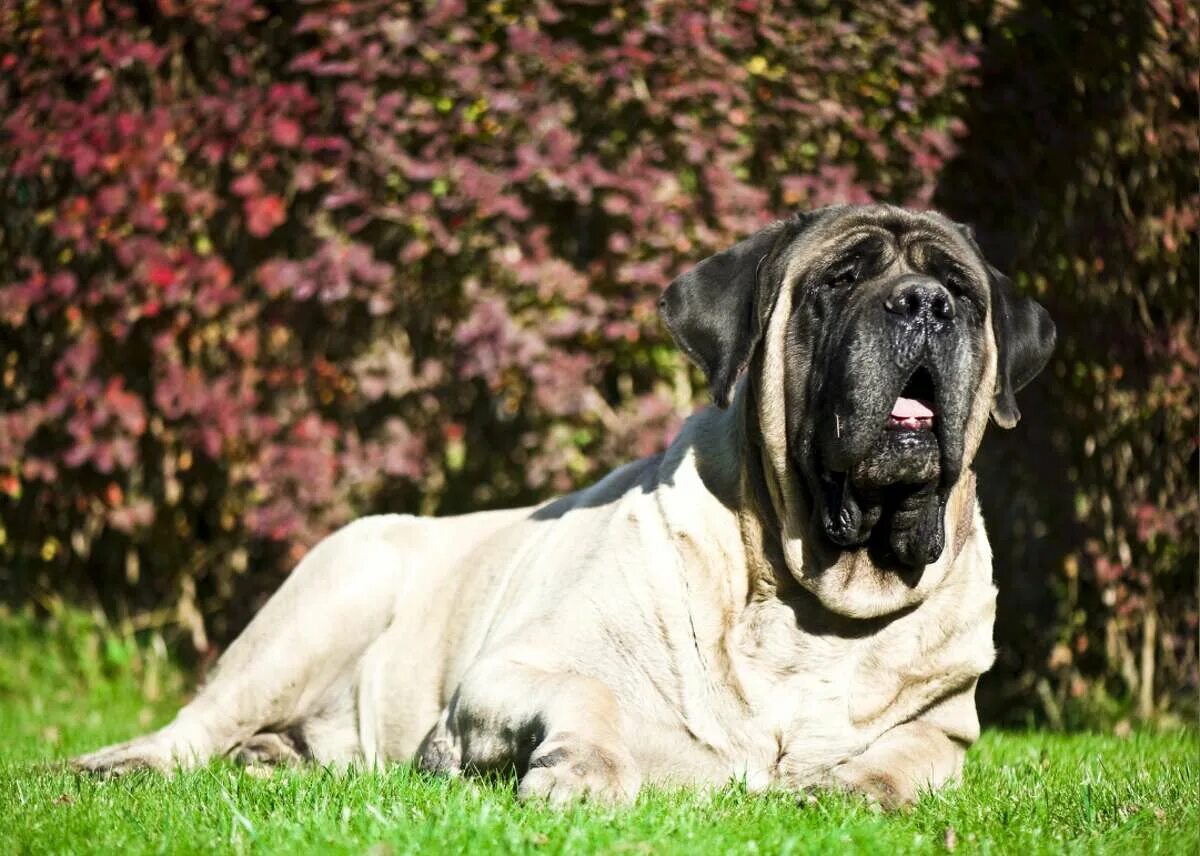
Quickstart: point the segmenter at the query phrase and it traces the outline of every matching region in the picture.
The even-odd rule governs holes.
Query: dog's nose
[[[908,320],[914,320],[922,316],[942,320],[952,320],[955,315],[954,302],[949,292],[942,284],[931,278],[917,275],[903,277],[897,281],[884,300],[885,309]]]

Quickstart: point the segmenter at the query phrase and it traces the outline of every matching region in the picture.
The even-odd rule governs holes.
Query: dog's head
[[[795,483],[810,527],[832,551],[869,550],[874,565],[912,570],[934,562],[944,550],[946,501],[977,450],[989,413],[998,424],[1009,429],[1020,419],[1014,395],[1044,367],[1054,346],[1055,328],[1042,306],[1016,293],[1011,283],[985,261],[968,230],[941,216],[878,205],[829,208],[773,224],[726,251],[710,257],[669,285],[660,305],[664,321],[682,349],[706,373],[717,406],[728,406],[738,381],[748,368],[763,438],[777,449],[769,468],[778,484]]]

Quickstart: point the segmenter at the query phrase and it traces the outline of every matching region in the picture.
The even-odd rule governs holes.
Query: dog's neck
[[[744,382],[730,409],[738,427],[739,489],[738,516],[747,566],[748,600],[814,598],[830,612],[844,618],[873,620],[911,610],[944,579],[975,530],[975,475],[969,467],[951,488],[945,511],[947,530],[951,535],[943,554],[934,564],[912,572],[916,579],[902,579],[895,571],[877,566],[866,548],[844,550],[827,543],[812,526],[811,501],[797,479],[780,479],[774,471],[760,424],[761,412],[754,383]]]

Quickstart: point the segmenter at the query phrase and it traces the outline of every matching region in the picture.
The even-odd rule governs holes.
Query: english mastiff
[[[662,319],[678,344],[706,375],[715,404],[694,414],[665,452],[623,466],[589,488],[537,506],[431,520],[395,514],[363,518],[326,538],[309,553],[221,659],[206,687],[162,730],[76,759],[83,770],[113,773],[146,766],[169,772],[227,753],[251,761],[369,765],[401,760],[448,774],[515,768],[522,798],[629,801],[644,783],[718,784],[741,779],[751,788],[842,788],[899,806],[958,777],[966,748],[978,737],[975,682],[994,660],[991,556],[970,468],[989,418],[1009,429],[1020,419],[1014,396],[1048,361],[1056,334],[1046,311],[986,263],[968,230],[937,214],[879,205],[828,208],[773,224],[675,279],[661,299]]]

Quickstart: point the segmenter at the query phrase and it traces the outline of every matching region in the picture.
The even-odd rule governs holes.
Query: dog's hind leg
[[[477,662],[468,671],[437,726],[430,732],[418,753],[417,763],[426,770],[454,773],[466,770],[483,771],[513,767],[522,773],[517,794],[523,799],[544,799],[559,805],[581,798],[608,803],[630,803],[639,791],[642,776],[624,738],[621,713],[612,691],[602,682],[540,660],[536,650],[510,650]]]
[[[353,693],[361,655],[391,622],[412,560],[407,548],[420,537],[411,518],[392,515],[360,519],[323,540],[300,564],[220,659],[212,679],[172,722],[157,732],[77,758],[73,765],[85,771],[115,774],[142,767],[166,771],[201,764],[262,732],[276,732],[303,726],[307,720],[323,722],[330,710],[342,707]],[[337,746],[339,757],[321,760],[352,762],[361,751],[353,715],[335,718],[347,735],[323,735],[323,744]]]

